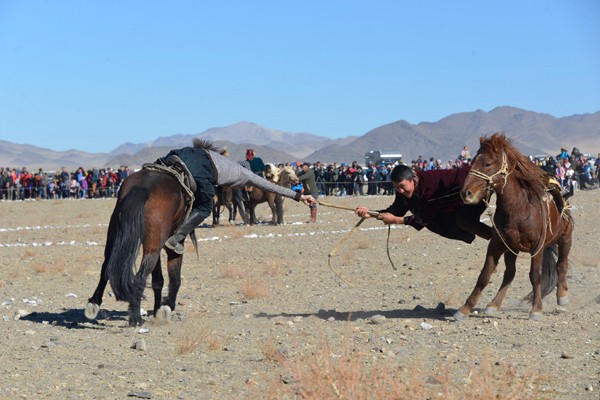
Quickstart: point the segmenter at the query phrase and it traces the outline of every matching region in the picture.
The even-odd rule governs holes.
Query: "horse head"
[[[284,185],[289,184],[287,183],[295,184],[299,182],[299,180],[294,170],[291,166],[284,166],[284,167],[280,172],[280,180],[279,184]]]
[[[462,199],[465,204],[476,204],[483,200],[488,200],[492,192],[502,185],[502,188],[506,183],[506,179],[509,173],[507,159],[507,154],[504,147],[510,144],[510,142],[503,133],[496,133],[489,138],[484,136],[480,138],[480,147],[470,166],[470,170],[461,190],[460,194]]]
[[[509,138],[503,133],[496,133],[489,137],[481,137],[479,150],[473,160],[469,174],[463,185],[461,192],[461,197],[466,204],[475,204],[482,200],[486,194],[489,198],[492,191],[500,196],[508,182],[512,182],[525,191],[527,198],[540,198],[544,196],[550,175],[543,170],[513,146],[513,139]]]

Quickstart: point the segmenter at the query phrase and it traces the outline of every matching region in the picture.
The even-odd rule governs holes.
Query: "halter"
[[[487,182],[487,189],[491,190],[495,187],[494,179],[496,176],[501,175],[504,182],[503,186],[502,184],[501,193],[504,188],[507,182],[506,178],[507,178],[510,173],[508,170],[508,166],[507,157],[505,151],[502,154],[502,163],[500,169],[492,175],[488,175],[482,172],[471,169],[468,174],[482,179]]]
[[[489,176],[481,172],[474,170],[470,170],[468,174],[478,177],[486,181],[487,185],[486,189],[490,191],[489,196],[495,185],[494,180],[496,176],[501,175],[504,180],[500,193],[502,194],[502,192],[507,182],[507,178],[510,173],[508,170],[508,165],[506,153],[502,152],[502,164],[499,170],[493,174]],[[548,228],[552,229],[552,227],[550,219],[549,200],[545,197],[547,209],[542,206],[542,217],[544,221],[542,229],[543,233],[540,237],[540,240],[537,245],[531,256],[526,258],[533,258],[544,248],[544,244],[548,233]],[[494,216],[490,214],[490,219],[493,227],[501,241],[508,250],[517,257],[520,255],[515,250],[511,249],[502,236],[496,225],[494,223]],[[489,206],[489,198],[484,202]]]

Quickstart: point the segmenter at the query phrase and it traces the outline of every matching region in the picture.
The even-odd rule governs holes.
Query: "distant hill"
[[[457,157],[464,145],[468,145],[474,155],[478,147],[479,137],[501,131],[514,138],[517,146],[523,153],[557,155],[563,145],[569,150],[576,146],[584,153],[596,154],[600,152],[600,112],[557,118],[551,115],[505,106],[486,112],[481,110],[454,114],[435,122],[422,122],[414,125],[401,120],[375,128],[358,137],[351,136],[339,139],[332,139],[308,133],[291,133],[268,128],[249,122],[242,122],[224,127],[215,127],[193,135],[176,135],[161,137],[145,143],[124,143],[109,153],[91,153],[75,150],[60,152],[25,144],[17,144],[0,140],[0,165],[18,168],[26,165],[30,170],[40,167],[50,170],[55,170],[63,166],[74,168],[81,166],[86,168],[128,165],[133,168],[139,168],[144,162],[151,162],[166,154],[170,149],[190,145],[193,138],[198,137],[213,141],[218,145],[227,145],[232,160],[243,160],[246,148],[252,148],[267,162],[307,161],[338,162],[364,162],[365,153],[372,150],[402,152],[407,163],[421,155],[426,158],[432,157],[446,161]]]
[[[478,148],[480,136],[502,131],[514,138],[518,149],[526,154],[544,154],[556,156],[564,145],[569,151],[574,147],[578,147],[582,152],[597,155],[600,150],[600,111],[593,114],[585,114],[559,118],[546,114],[537,113],[512,107],[499,107],[489,112],[480,111],[453,114],[434,123],[424,122],[414,125],[402,120],[375,128],[346,145],[319,149],[307,157],[310,160],[332,161],[337,160],[364,160],[365,151],[372,150],[397,151],[403,154],[405,162],[409,162],[421,155],[427,158],[432,157],[446,161],[456,159],[463,146],[468,145],[473,155]]]

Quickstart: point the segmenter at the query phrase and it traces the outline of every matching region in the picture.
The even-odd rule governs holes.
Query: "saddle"
[[[569,193],[563,194],[560,184],[555,178],[551,177],[548,180],[548,186],[545,191],[550,195],[554,202],[557,208],[559,213],[562,215],[564,211],[569,209],[570,205],[567,199]]]
[[[190,212],[195,199],[194,194],[197,188],[196,183],[193,176],[181,158],[175,155],[169,155],[171,156],[158,158],[155,163],[149,163],[143,164],[142,169],[153,170],[169,174],[177,180],[182,188],[182,191],[185,199],[186,207],[186,219]]]

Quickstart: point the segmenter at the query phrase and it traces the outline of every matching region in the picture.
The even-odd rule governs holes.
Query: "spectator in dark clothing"
[[[318,198],[319,192],[316,181],[314,170],[310,168],[311,164],[307,162],[302,164],[302,173],[298,175],[298,179],[303,185],[304,189],[304,193],[312,196],[315,200]],[[309,221],[306,222],[311,223],[317,223],[317,203],[315,202],[310,205],[310,212],[311,216]]]

